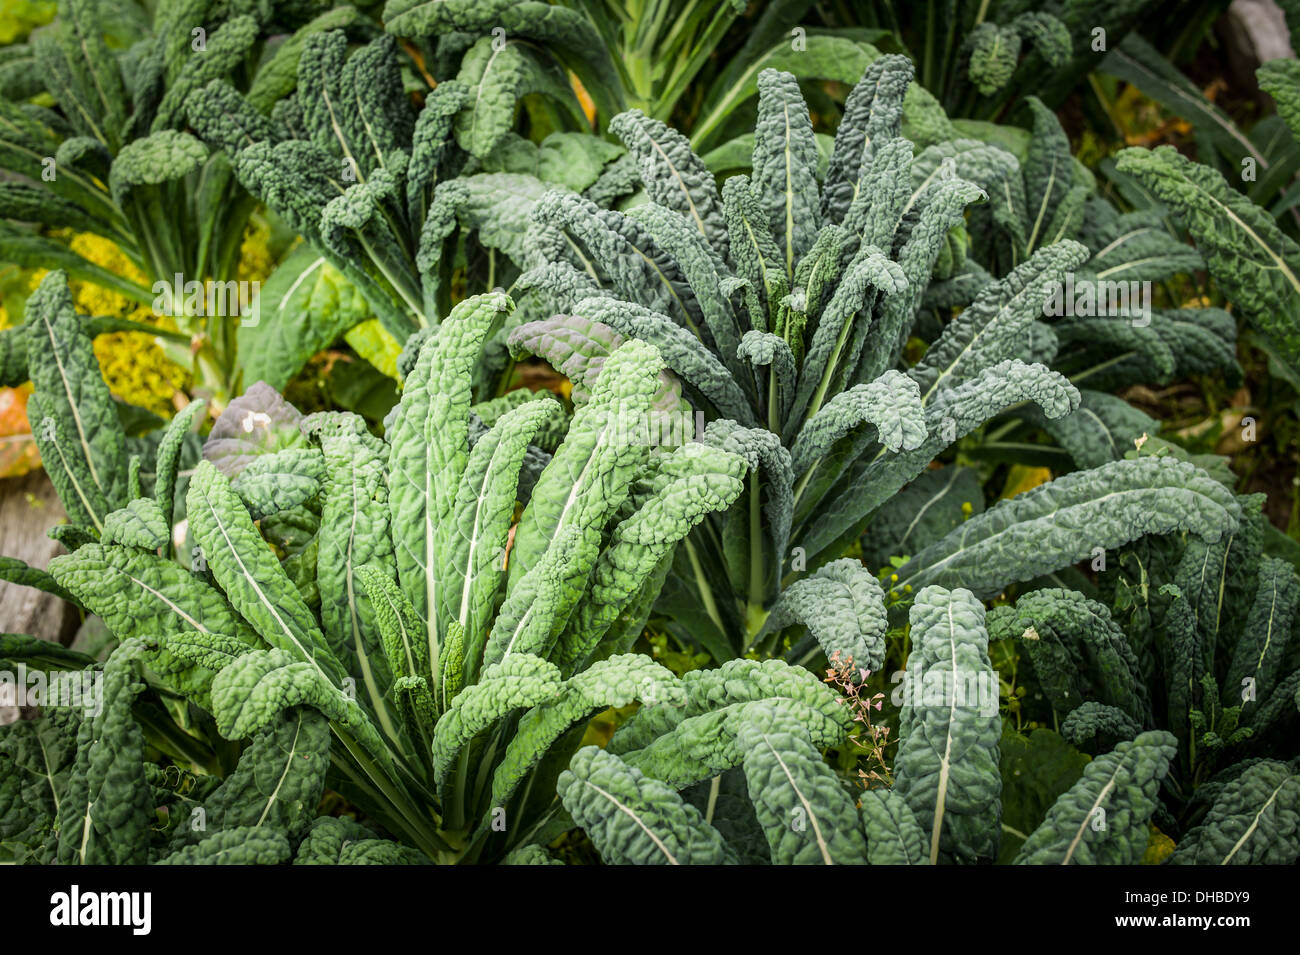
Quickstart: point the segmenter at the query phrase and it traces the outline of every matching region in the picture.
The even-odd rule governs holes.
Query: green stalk
[[[791,662],[799,666],[807,668],[809,664],[819,653],[823,652],[821,646],[814,641],[811,648],[799,658]]]
[[[493,733],[491,741],[481,754],[471,800],[472,804],[476,806],[481,805],[481,798],[485,788],[490,782],[490,778],[494,769],[495,757],[501,741],[501,727],[499,723]]]
[[[703,64],[712,54],[734,21],[735,15],[729,5],[723,3],[718,5],[712,21],[706,29],[702,40],[697,42],[695,50],[687,60],[675,59],[677,65],[659,96],[655,118],[667,121],[675,108],[678,101],[698,73]]]
[[[854,322],[854,314],[846,317],[838,336],[834,350],[828,361],[820,383],[803,418],[804,423],[811,420],[820,409],[838,365],[838,362]]]
[[[805,475],[805,479],[801,481],[798,491],[795,496],[794,507],[794,511],[797,516],[798,512],[798,502],[799,494],[808,482],[811,473]],[[865,462],[864,469],[880,459],[886,452],[883,446],[880,446],[871,461]],[[796,524],[792,529],[792,534],[796,534],[801,531],[806,519],[802,520],[797,520]],[[786,585],[788,581],[782,578],[782,586]],[[789,577],[794,578],[792,573]]]
[[[451,786],[452,797],[444,802],[444,824],[447,829],[459,831],[466,827],[466,813],[465,800],[469,771],[470,745],[461,748]]]
[[[407,307],[416,317],[421,327],[427,326],[428,320],[422,309],[421,305],[415,304],[419,296],[391,273],[381,258],[361,233],[354,233],[367,256],[383,276],[391,288],[400,298]]]
[[[628,99],[628,105],[650,114],[654,112],[650,102],[650,94],[649,89],[651,85],[650,66],[639,53],[629,51],[623,55],[630,88]]]
[[[1013,419],[998,427],[984,431],[984,440],[996,442],[1003,440],[1021,425],[1021,421]],[[1003,414],[1012,414],[1029,403],[1023,402],[1004,409]]]
[[[763,536],[761,524],[760,491],[757,469],[749,474],[750,494],[749,506],[750,562],[750,573],[749,588],[746,612],[746,626],[752,637],[766,617],[763,607],[765,592],[765,581],[763,547]]]
[[[361,668],[363,680],[374,712],[385,736],[394,741],[399,738],[398,730],[383,694],[379,687],[369,659],[361,640],[361,629],[353,619],[354,650]],[[349,573],[348,584],[349,605],[353,608],[357,607],[358,596],[354,591],[355,583]]]
[[[800,478],[796,485],[793,495],[793,509],[797,510],[800,499],[813,474],[817,469],[820,463],[820,459],[813,462],[806,472]]]
[[[949,68],[958,56],[955,50],[955,40],[957,24],[959,16],[958,11],[954,10],[954,15],[949,18],[944,43],[943,55],[940,60],[938,84],[935,88],[939,90],[944,90],[950,81]],[[987,6],[987,0],[983,1]]]
[[[224,278],[237,278],[238,265],[244,232],[256,204],[255,200],[245,195],[235,201],[231,214],[225,217],[220,228],[220,239],[211,255],[211,274],[215,277]]]
[[[334,771],[346,778],[349,784],[363,797],[361,804],[365,806],[365,813],[394,833],[404,837],[408,842],[418,844],[419,839],[402,816],[393,814],[384,794],[372,784],[363,769],[347,758],[348,754],[334,750],[331,755],[331,764]]]
[[[221,763],[210,749],[171,722],[156,721],[147,708],[140,708],[135,714],[148,741],[154,746],[176,759],[187,762],[208,775],[218,776],[223,775]]]
[[[156,280],[163,280],[171,284],[172,275],[166,274],[157,248],[153,240],[153,234],[137,204],[129,201],[124,211],[129,221],[132,232],[144,242],[141,252],[146,274]]]
[[[209,360],[214,376],[209,383],[224,395],[231,395],[233,391],[233,383],[230,379],[230,370],[224,358],[232,351],[229,340],[233,339],[232,328],[232,319],[223,316],[206,314],[205,306],[205,329],[208,345],[204,350],[210,354]]]
[[[779,437],[781,436],[781,424],[779,416],[779,400],[777,376],[774,368],[769,367],[768,371],[767,394],[767,409],[768,429]]]
[[[922,69],[921,85],[931,89],[937,89],[933,84],[935,78],[933,63],[934,59],[935,33],[934,25],[935,15],[935,2],[931,0],[925,18],[925,36],[923,46]]]
[[[140,186],[133,189],[133,201],[137,202],[142,210],[145,224],[155,242],[155,247],[161,250],[159,263],[166,278],[178,272],[186,275],[186,264],[181,250],[183,243],[178,242],[177,231],[164,201],[162,186]],[[187,274],[187,279],[199,277]]]
[[[374,785],[397,814],[395,819],[403,830],[426,855],[435,858],[454,851],[425,821],[419,808],[411,804],[409,799],[377,765],[374,760],[348,731],[334,720],[329,723],[336,739],[341,742],[356,765]]]
[[[707,581],[697,553],[689,535],[682,542],[686,550],[706,613],[722,635],[726,635],[727,629],[722,620],[711,588]]]
[[[1134,356],[1137,352],[1129,351],[1113,357],[1102,362],[1095,366],[1071,376],[1070,380],[1072,384],[1077,384],[1090,376],[1126,360]]]

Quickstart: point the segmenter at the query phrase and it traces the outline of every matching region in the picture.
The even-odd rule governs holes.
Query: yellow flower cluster
[[[142,332],[116,332],[96,337],[93,347],[104,377],[112,393],[127,402],[169,418],[175,412],[177,396],[190,382],[187,370],[170,360],[154,338]],[[88,282],[71,280],[70,284],[75,306],[82,314],[125,318],[143,324],[175,329],[171,318],[155,316],[149,308],[135,303],[119,294]],[[90,233],[71,235],[68,247],[87,259],[128,279],[147,284],[146,278],[110,240]],[[33,273],[32,289],[45,277],[45,269]]]
[[[182,393],[192,385],[190,370],[173,361],[154,337],[142,332],[116,332],[96,337],[94,347],[104,378],[113,394],[129,403],[168,417],[185,401]],[[155,315],[151,309],[133,302],[122,295],[89,282],[72,280],[70,284],[76,308],[85,315],[116,316],[144,324],[174,330],[177,326],[171,317]],[[66,240],[70,248],[90,261],[133,281],[148,285],[148,280],[110,240],[90,233],[73,234],[65,232],[54,236]],[[263,282],[275,266],[269,247],[270,230],[267,224],[249,224],[241,244],[238,280]],[[30,278],[30,288],[34,289],[46,274],[46,270],[36,270]]]
[[[142,332],[116,332],[98,336],[93,346],[105,380],[115,397],[169,418],[186,399],[183,393],[193,385],[190,370],[173,360],[156,338]],[[173,331],[178,327],[171,317],[156,315],[150,308],[136,303],[118,293],[89,282],[69,280],[75,307],[84,315],[117,317]],[[86,259],[121,276],[147,286],[148,278],[109,240],[94,234],[55,230],[50,237],[66,241],[69,247]],[[242,281],[265,281],[276,264],[269,247],[270,229],[266,223],[253,222],[246,228],[241,244],[237,278]],[[26,277],[29,290],[34,290],[48,272],[39,268]],[[0,329],[14,323],[0,304]],[[177,355],[174,345],[169,351]]]

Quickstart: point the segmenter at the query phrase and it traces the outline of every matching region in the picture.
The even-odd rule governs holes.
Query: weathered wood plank
[[[66,551],[62,546],[47,536],[47,528],[67,517],[44,471],[38,470],[21,477],[0,479],[0,554],[20,559],[35,567],[45,569],[51,558]],[[76,608],[57,598],[34,589],[0,582],[0,632],[25,633],[67,644],[73,639],[79,622],[79,614]]]

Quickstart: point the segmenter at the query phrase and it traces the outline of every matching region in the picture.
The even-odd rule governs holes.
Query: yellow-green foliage
[[[237,278],[242,281],[265,281],[275,267],[275,258],[269,249],[270,227],[264,222],[250,221],[245,231],[241,244]]]
[[[7,45],[24,40],[34,28],[50,22],[56,13],[56,3],[52,0],[0,0],[0,45]]]

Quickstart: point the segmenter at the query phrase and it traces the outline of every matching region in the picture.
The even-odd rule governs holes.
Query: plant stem
[[[725,638],[727,630],[720,616],[712,590],[706,579],[695,548],[688,536],[682,542],[690,561],[697,585],[706,613],[718,629],[720,634]]]
[[[330,725],[335,736],[343,745],[351,759],[396,813],[395,821],[420,849],[433,859],[452,851],[452,847],[437,835],[422,817],[421,810],[412,804],[404,792],[400,791],[347,729],[332,720]]]
[[[751,635],[757,632],[753,627],[756,620],[761,628],[761,619],[767,617],[763,610],[765,583],[763,545],[763,535],[761,523],[760,488],[758,478],[758,470],[750,472],[749,529],[750,572],[749,589],[746,612],[746,625]]]

